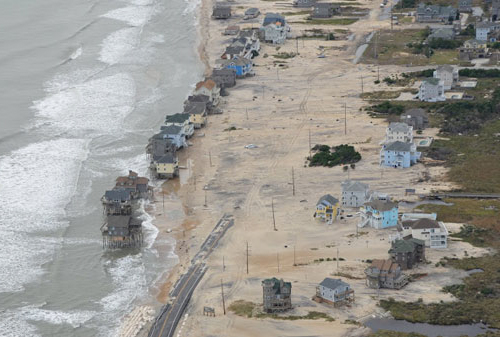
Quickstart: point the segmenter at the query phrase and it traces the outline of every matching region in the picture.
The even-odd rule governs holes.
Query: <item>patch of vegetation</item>
[[[371,106],[370,109],[373,111],[377,113],[395,115],[400,115],[405,111],[405,107],[402,105],[388,101],[386,101],[379,104]]]
[[[479,69],[469,68],[459,69],[459,76],[469,77],[480,78],[496,78],[500,77],[500,69],[485,69],[477,68]]]
[[[374,92],[367,92],[360,94],[360,97],[364,99],[373,100],[379,100],[394,99],[400,96],[401,92],[402,91],[376,91]]]
[[[281,15],[286,16],[290,16],[303,15],[307,15],[311,13],[311,11],[309,10],[300,10],[302,11],[291,12],[287,12],[281,13]]]
[[[428,44],[430,48],[435,49],[454,49],[458,48],[462,45],[462,41],[458,40],[450,40],[439,38],[435,39],[431,39]]]
[[[273,57],[280,59],[288,59],[293,58],[298,54],[291,52],[281,52],[277,54],[272,55],[274,56]]]
[[[426,29],[406,29],[402,30],[383,30],[374,36],[364,54],[362,60],[365,63],[389,65],[406,65],[421,66],[433,64],[459,64],[458,55],[458,51],[451,49],[433,49],[423,43],[430,31]]]
[[[324,313],[316,311],[311,311],[306,315],[302,316],[296,315],[282,315],[271,313],[264,313],[259,310],[260,306],[252,302],[247,301],[243,300],[237,300],[229,305],[228,310],[239,316],[249,318],[268,318],[278,320],[316,320],[323,319],[328,322],[332,322],[336,320],[332,317]]]
[[[469,36],[474,37],[476,36],[476,32],[474,24],[468,24],[466,28],[461,31],[459,35],[462,36]]]
[[[319,25],[349,25],[359,20],[360,19],[354,18],[335,18],[333,19],[310,19],[303,21],[294,22],[290,22],[290,23],[294,24],[298,24]]]
[[[434,69],[428,69],[420,71],[406,73],[402,73],[402,77],[407,78],[424,78],[433,77],[433,74],[436,69],[432,68]]]
[[[369,335],[367,336],[370,337],[426,337],[426,335],[418,334],[420,333],[416,333],[410,332],[412,333],[401,332],[386,330],[380,330],[376,332]]]
[[[435,140],[431,146],[430,151],[441,148],[448,149],[449,153],[446,159],[446,165],[450,168],[447,175],[450,180],[462,186],[463,191],[482,193],[500,193],[500,121],[498,121],[491,122],[479,132],[477,138],[475,135],[461,136],[451,136],[446,140]],[[464,209],[463,212],[467,214],[470,210]],[[470,201],[472,206],[475,203]]]
[[[239,130],[235,127],[233,126],[228,128],[227,128],[222,131],[230,132],[228,131],[234,131]]]
[[[315,151],[319,151],[314,154],[310,160],[309,166],[324,166],[331,167],[335,166],[355,163],[361,161],[361,155],[355,150],[353,146],[343,144],[341,145],[335,146],[332,148],[326,145],[317,145],[312,149]]]
[[[490,245],[490,241],[500,239],[496,236],[500,229],[500,200],[483,200],[452,198],[444,200],[448,203],[453,203],[449,206],[444,205],[428,204],[421,205],[416,208],[428,213],[438,213],[438,221],[461,223],[466,223],[459,233],[451,235],[458,237],[476,246],[481,246]]]
[[[397,3],[395,7],[396,9],[411,8],[415,8],[416,6],[416,0],[401,0],[398,4]]]
[[[257,305],[255,303],[247,301],[241,300],[237,300],[229,305],[228,309],[234,313],[239,316],[250,318],[253,316],[254,309],[255,309]]]

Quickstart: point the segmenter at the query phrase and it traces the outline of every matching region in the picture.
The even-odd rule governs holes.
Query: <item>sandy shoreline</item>
[[[368,331],[355,325],[344,324],[345,320],[360,320],[374,314],[385,315],[376,304],[378,298],[393,297],[400,300],[415,300],[421,297],[426,303],[454,299],[438,290],[445,284],[459,283],[465,275],[458,271],[431,267],[444,256],[461,256],[464,249],[472,256],[478,256],[488,252],[461,242],[451,242],[448,251],[429,251],[428,259],[434,263],[414,269],[415,273],[430,273],[425,283],[413,283],[403,292],[367,289],[363,277],[364,259],[387,257],[389,231],[366,229],[359,239],[354,238],[357,219],[339,220],[330,227],[311,218],[316,200],[325,193],[340,196],[340,182],[348,178],[362,180],[375,190],[388,193],[397,200],[405,200],[404,189],[411,186],[419,193],[454,187],[442,180],[447,171],[441,167],[426,168],[421,163],[406,170],[381,169],[378,164],[379,143],[384,136],[387,123],[383,120],[370,118],[362,109],[366,104],[359,96],[362,81],[364,91],[381,90],[383,85],[373,85],[378,75],[374,65],[352,64],[356,48],[369,32],[389,26],[389,21],[377,21],[380,10],[377,3],[361,0],[362,5],[372,10],[367,18],[348,26],[335,27],[349,30],[356,37],[351,41],[343,39],[333,41],[315,40],[289,41],[279,48],[280,52],[300,52],[281,67],[272,56],[277,50],[276,46],[263,45],[261,55],[254,60],[256,76],[240,80],[220,104],[224,114],[210,116],[207,126],[191,139],[192,146],[179,154],[180,165],[188,169],[182,170],[180,179],[167,182],[163,186],[167,196],[171,190],[184,213],[183,221],[173,224],[162,214],[156,214],[155,224],[163,235],[173,235],[177,242],[175,251],[180,260],[158,289],[157,300],[165,304],[171,287],[188,266],[190,259],[223,213],[234,214],[235,224],[209,259],[209,269],[194,294],[187,311],[189,318],[184,321],[181,336],[240,336],[273,335],[292,336],[296,334],[324,336],[364,335]],[[333,323],[321,321],[281,321],[246,319],[229,313],[224,317],[221,312],[220,281],[224,281],[226,305],[241,299],[258,303],[262,300],[260,280],[271,276],[282,277],[293,283],[294,314],[304,314],[311,310],[326,312],[337,320]],[[233,5],[237,14],[227,21],[210,20],[212,0],[203,0],[198,8],[199,54],[207,75],[227,42],[220,32],[229,24],[252,25],[239,20],[245,8],[256,6],[263,12],[284,12],[284,8],[273,2],[249,0]],[[364,157],[354,170],[344,172],[341,167],[327,168],[310,168],[305,165],[310,137],[312,144],[352,144]],[[352,275],[348,281],[357,293],[357,302],[345,311],[310,302],[316,284],[324,278],[337,273]],[[334,256],[337,248],[345,260],[337,267],[334,262],[314,263],[316,259]],[[380,66],[380,77],[409,69],[395,66]],[[201,312],[203,305],[216,308],[216,318],[204,317]],[[273,232],[270,207],[273,199],[278,230]],[[245,246],[250,245],[250,267],[247,275],[245,263]],[[291,194],[291,171],[294,167],[297,194]],[[299,24],[291,24],[296,34],[312,27]],[[344,134],[344,103],[348,105],[347,134]],[[434,136],[438,130],[428,128],[422,136]],[[325,59],[317,58],[320,46],[324,47]],[[248,150],[243,147],[250,143],[258,145],[258,149]],[[460,224],[450,224],[451,230],[458,230]],[[225,131],[234,126],[236,131]],[[430,180],[420,178],[430,175]]]

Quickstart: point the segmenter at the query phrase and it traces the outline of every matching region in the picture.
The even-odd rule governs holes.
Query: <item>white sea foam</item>
[[[49,260],[54,251],[60,244],[59,239],[34,236],[35,233],[51,231],[68,225],[63,219],[65,215],[65,208],[74,192],[82,162],[87,158],[88,150],[88,141],[80,139],[59,139],[32,144],[13,152],[8,156],[0,157],[0,185],[2,189],[0,196],[0,236],[2,240],[0,247],[0,274],[2,278],[0,285],[0,292],[23,290],[23,285],[36,279],[42,272],[41,265]]]
[[[153,225],[154,217],[144,210],[146,206],[151,206],[148,201],[142,201],[139,210],[141,214],[139,218],[143,221],[142,224],[144,239],[145,246],[148,250],[152,247],[159,232],[158,228]]]
[[[137,27],[129,27],[117,31],[111,34],[105,38],[101,45],[102,49],[101,48],[99,60],[102,62],[109,64],[115,64],[120,62],[125,56],[136,48],[139,42],[141,31],[141,29]]]
[[[69,58],[72,60],[74,60],[81,56],[83,52],[83,48],[81,46],[79,47],[71,54]]]
[[[43,100],[35,101],[33,107],[36,111],[36,115],[41,123],[49,121],[52,126],[62,130],[72,132],[80,130],[97,130],[103,132],[117,131],[121,128],[123,120],[134,108],[136,90],[135,83],[132,77],[125,72],[109,76],[95,79],[73,85],[50,95]]]
[[[129,6],[127,7],[119,8],[111,11],[103,15],[102,16],[107,18],[125,22],[132,26],[139,27],[143,26],[149,21],[152,16],[154,12],[154,8],[151,6]]]

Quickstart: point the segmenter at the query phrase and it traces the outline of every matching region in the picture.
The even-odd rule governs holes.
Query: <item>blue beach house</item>
[[[416,151],[416,145],[412,143],[403,142],[399,141],[395,141],[384,145],[383,146],[380,152],[380,165],[382,166],[398,168],[407,168],[416,163],[419,158],[420,160],[421,153]]]
[[[251,60],[242,57],[238,57],[230,60],[226,60],[223,64],[224,64],[224,68],[230,69],[234,69],[236,72],[236,76],[239,77],[243,77],[250,73],[252,69],[252,65],[253,65]]]
[[[374,228],[379,229],[393,227],[397,226],[398,222],[398,204],[394,202],[390,201],[377,200],[373,200],[364,204],[364,206],[360,208],[361,216],[361,222],[358,227],[363,227],[367,225]]]

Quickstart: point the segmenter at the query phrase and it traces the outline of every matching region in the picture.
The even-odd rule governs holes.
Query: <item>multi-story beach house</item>
[[[168,178],[172,178],[178,175],[178,161],[177,156],[171,153],[167,153],[159,158],[153,158],[153,162],[152,167],[154,171],[157,178],[162,179]]]
[[[316,287],[316,293],[315,300],[319,302],[324,302],[335,306],[339,306],[354,301],[354,291],[349,284],[345,283],[340,279],[326,278]]]
[[[444,223],[430,218],[419,218],[421,219],[403,220],[398,226],[398,231],[401,238],[407,237],[411,235],[411,237],[424,241],[426,247],[433,249],[447,248],[448,231]]]
[[[248,59],[240,57],[237,58],[223,61],[222,66],[227,69],[232,69],[235,71],[236,77],[240,78],[251,74],[253,65],[252,61]]]
[[[459,48],[459,60],[469,61],[474,59],[483,58],[487,58],[491,56],[487,45],[487,41],[480,40],[474,39],[469,40],[465,41],[463,47]]]
[[[106,191],[104,195],[101,200],[105,211],[106,215],[130,215],[132,211],[131,204],[131,193],[124,188],[114,188],[114,189]]]
[[[416,21],[421,23],[446,22],[451,22],[457,19],[458,14],[458,10],[450,6],[428,5],[424,3],[420,3],[417,8],[416,15]]]
[[[437,78],[429,78],[422,81],[417,96],[421,101],[432,102],[437,102],[446,100],[444,93],[444,85],[443,81],[442,81]]]
[[[269,313],[283,311],[287,310],[292,308],[291,297],[291,290],[292,286],[290,282],[284,282],[283,279],[278,280],[278,279],[273,277],[273,278],[262,280],[263,294],[263,307],[264,311]]]
[[[183,131],[182,127],[174,125],[160,126],[160,132],[152,137],[162,139],[167,139],[171,141],[174,146],[175,144],[176,150],[187,146],[186,140],[186,136]]]
[[[185,105],[184,109],[184,113],[186,113],[190,115],[190,121],[193,125],[195,129],[196,129],[203,127],[206,123],[207,119],[207,111],[206,104],[201,102],[187,102],[189,103]]]
[[[197,83],[194,91],[194,95],[204,95],[210,97],[210,103],[211,101],[213,106],[217,106],[219,104],[220,96],[220,89],[214,81],[210,79],[206,79],[208,80],[202,81]]]
[[[379,259],[375,259],[368,268],[365,269],[366,280],[366,284],[369,288],[380,289],[378,288],[400,289],[408,283],[408,279],[406,275],[403,274],[400,265],[390,259],[385,260]]]
[[[491,42],[495,42],[496,39],[492,39],[489,37],[492,37],[494,32],[498,32],[500,29],[500,24],[496,22],[482,21],[484,22],[478,22],[476,25],[476,40],[483,41]]]
[[[401,122],[408,124],[408,125],[413,127],[414,130],[421,130],[425,129],[428,125],[429,123],[428,116],[424,109],[418,108],[413,108],[415,109],[410,109],[404,112],[400,117]]]
[[[386,134],[385,143],[391,143],[397,141],[407,143],[411,143],[413,140],[413,127],[405,123],[395,122],[391,122],[386,130]]]
[[[234,69],[224,68],[220,69],[214,68],[212,72],[212,74],[210,78],[222,89],[233,87],[236,85],[236,70]],[[222,96],[222,91],[221,94]]]
[[[414,143],[410,143],[398,141],[395,142],[384,144],[380,152],[380,166],[399,168],[407,168],[416,163],[420,159],[421,153],[416,151],[416,146]]]
[[[165,125],[169,126],[174,125],[182,128],[182,132],[185,134],[186,138],[190,138],[194,133],[194,126],[190,121],[190,115],[186,113],[177,113],[173,115],[167,115],[165,121]]]
[[[229,19],[231,16],[231,5],[225,2],[218,2],[214,5],[212,13],[212,18],[217,19]]]
[[[323,221],[328,221],[330,222],[336,219],[339,209],[339,200],[329,194],[326,194],[319,199],[316,205],[316,210],[313,216],[322,220]]]
[[[264,41],[268,43],[277,44],[283,44],[286,40],[287,36],[290,32],[290,28],[286,22],[285,18],[281,15],[276,13],[267,13],[263,21],[263,23],[260,29]]]
[[[340,12],[340,5],[332,3],[325,3],[323,2],[319,3],[319,2],[314,4],[313,9],[311,15],[312,18],[329,18],[333,16],[335,14],[339,14]]]
[[[443,86],[444,90],[449,90],[453,87],[457,85],[458,85],[459,79],[459,75],[458,68],[454,68],[453,66],[449,65],[441,65],[437,67],[437,68],[433,73],[433,77],[438,80],[443,82]]]
[[[149,185],[149,179],[145,177],[140,177],[136,172],[129,170],[128,176],[121,176],[116,179],[116,183],[115,187],[125,189],[130,195],[132,199],[144,198],[148,198],[152,193],[152,189]]]
[[[364,204],[360,209],[361,219],[361,223],[357,226],[362,227],[369,226],[378,229],[382,229],[392,227],[396,227],[398,223],[398,204],[389,200],[385,201],[379,200],[374,200]]]
[[[410,236],[403,239],[397,239],[391,242],[391,247],[388,252],[393,262],[395,262],[399,264],[403,270],[412,269],[416,264],[421,263],[425,261],[425,242],[421,240],[413,238]]]
[[[341,199],[342,203],[342,207],[347,207],[356,208],[361,206],[368,201],[370,196],[369,191],[369,185],[358,181],[348,180],[341,183],[342,191],[342,197]]]
[[[459,0],[458,6],[459,12],[464,13],[468,13],[472,12],[472,0]]]

